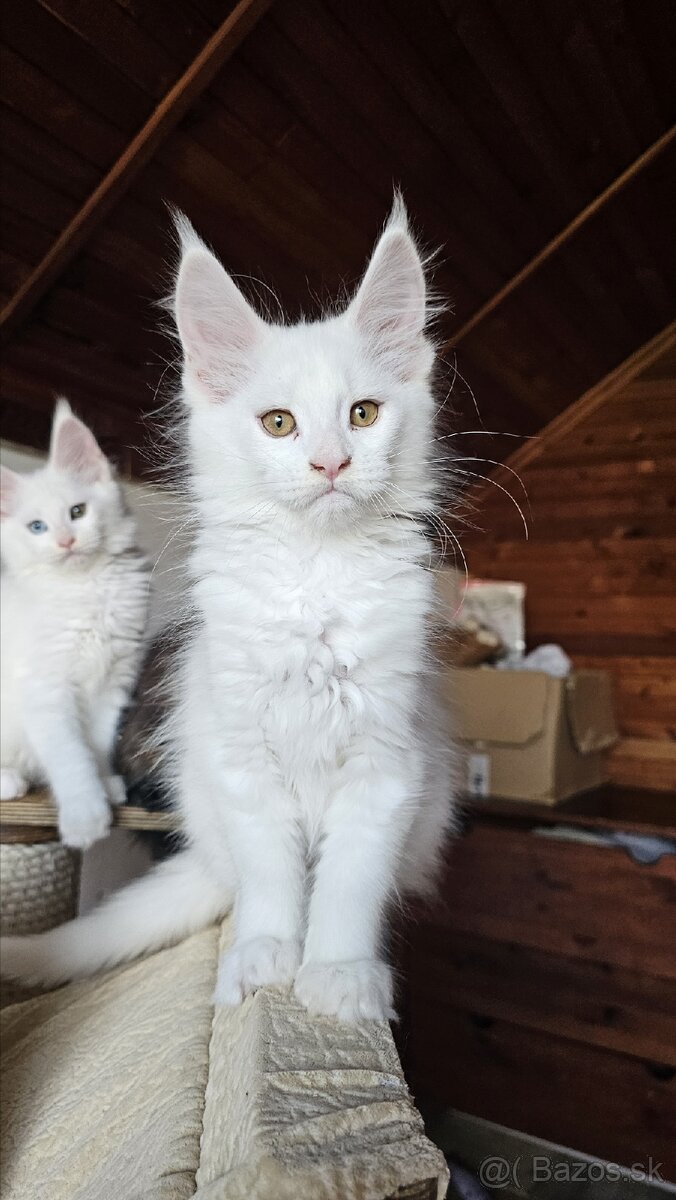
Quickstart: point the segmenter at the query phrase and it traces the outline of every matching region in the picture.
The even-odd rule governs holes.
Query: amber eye
[[[364,400],[353,405],[350,411],[350,419],[351,423],[354,427],[361,428],[372,425],[377,419],[379,410],[379,406],[376,402],[369,400]]]
[[[70,519],[75,520],[81,518],[85,515],[86,511],[86,503],[80,503],[71,507],[70,512]]]
[[[296,428],[296,423],[292,414],[285,410],[273,410],[264,414],[260,419],[265,430],[274,437],[285,437],[291,434]]]

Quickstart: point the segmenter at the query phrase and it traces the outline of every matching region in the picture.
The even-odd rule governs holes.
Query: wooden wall
[[[676,327],[672,327],[545,429],[541,437],[508,461],[522,477],[530,506],[528,543],[518,514],[501,491],[489,489],[474,520],[485,530],[465,537],[465,548],[472,574],[488,578],[524,580],[527,586],[527,635],[530,648],[545,641],[559,641],[579,666],[608,668],[614,677],[621,741],[609,758],[609,778],[620,784],[676,790]],[[520,490],[514,477],[500,468],[494,479],[518,496]]]
[[[441,903],[431,911],[417,910],[404,942],[402,956],[404,1025],[401,1046],[406,1076],[419,1103],[449,1107],[600,1158],[629,1165],[652,1158],[662,1163],[664,1179],[676,1180],[676,978],[674,900],[676,889],[676,859],[668,855],[650,866],[637,864],[621,849],[535,836],[526,821],[494,817],[482,808],[450,849],[448,867],[441,881]],[[666,836],[673,836],[674,824],[657,826]],[[647,800],[635,794],[634,811]],[[610,826],[627,829],[625,819]]]

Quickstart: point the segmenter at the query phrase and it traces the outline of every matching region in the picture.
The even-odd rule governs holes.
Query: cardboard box
[[[474,795],[490,795],[553,805],[579,792],[598,786],[603,782],[602,751],[616,742],[617,734],[613,712],[611,680],[607,672],[596,670],[577,670],[564,680],[539,672],[472,668],[449,670],[444,678],[447,697],[455,718],[456,732],[467,751],[467,791]]]

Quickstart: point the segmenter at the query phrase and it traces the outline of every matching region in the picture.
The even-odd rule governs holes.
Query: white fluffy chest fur
[[[411,724],[420,694],[425,622],[431,603],[431,581],[419,560],[426,555],[421,534],[406,527],[377,542],[359,537],[323,543],[255,532],[255,547],[245,532],[236,533],[224,555],[206,535],[195,556],[196,598],[203,619],[186,662],[185,690],[202,711],[228,772],[262,762],[277,778],[287,796],[294,796],[311,824],[330,797],[332,780],[339,772],[348,751],[384,742],[403,761],[411,747]]]
[[[67,680],[88,695],[98,693],[113,664],[126,653],[131,643],[139,646],[143,633],[147,604],[148,586],[147,575],[142,557],[134,552],[104,563],[99,571],[65,573],[50,572],[50,579],[33,576],[3,581],[4,637],[9,668],[20,676],[32,672],[62,683]]]

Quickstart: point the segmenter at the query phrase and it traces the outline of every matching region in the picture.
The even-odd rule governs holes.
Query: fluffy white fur
[[[58,804],[61,839],[70,846],[84,848],[105,835],[110,825],[110,804],[124,800],[123,781],[112,773],[111,754],[121,710],[129,700],[140,661],[148,595],[146,563],[135,547],[135,529],[109,465],[88,428],[76,418],[63,398],[56,405],[48,465],[26,476],[2,467],[2,537],[0,785],[3,800],[20,796],[33,784],[48,783]]]
[[[389,1017],[393,1002],[391,971],[382,957],[387,906],[404,892],[430,889],[452,810],[450,764],[427,643],[434,593],[422,518],[434,501],[432,347],[427,335],[424,268],[398,201],[353,301],[343,313],[288,328],[263,322],[187,223],[181,223],[182,257],[175,295],[175,316],[183,351],[189,468],[197,531],[192,561],[194,620],[176,686],[175,712],[168,732],[177,793],[189,849],[91,916],[49,934],[8,941],[5,965],[11,975],[52,982],[90,972],[175,939],[234,906],[235,940],[220,966],[215,1001],[233,1006],[261,984],[291,985],[309,1010],[349,1019]],[[296,420],[296,433],[281,439],[266,434],[259,417],[272,409],[289,410]],[[368,397],[380,405],[377,421],[364,429],[350,426],[350,406]]]

